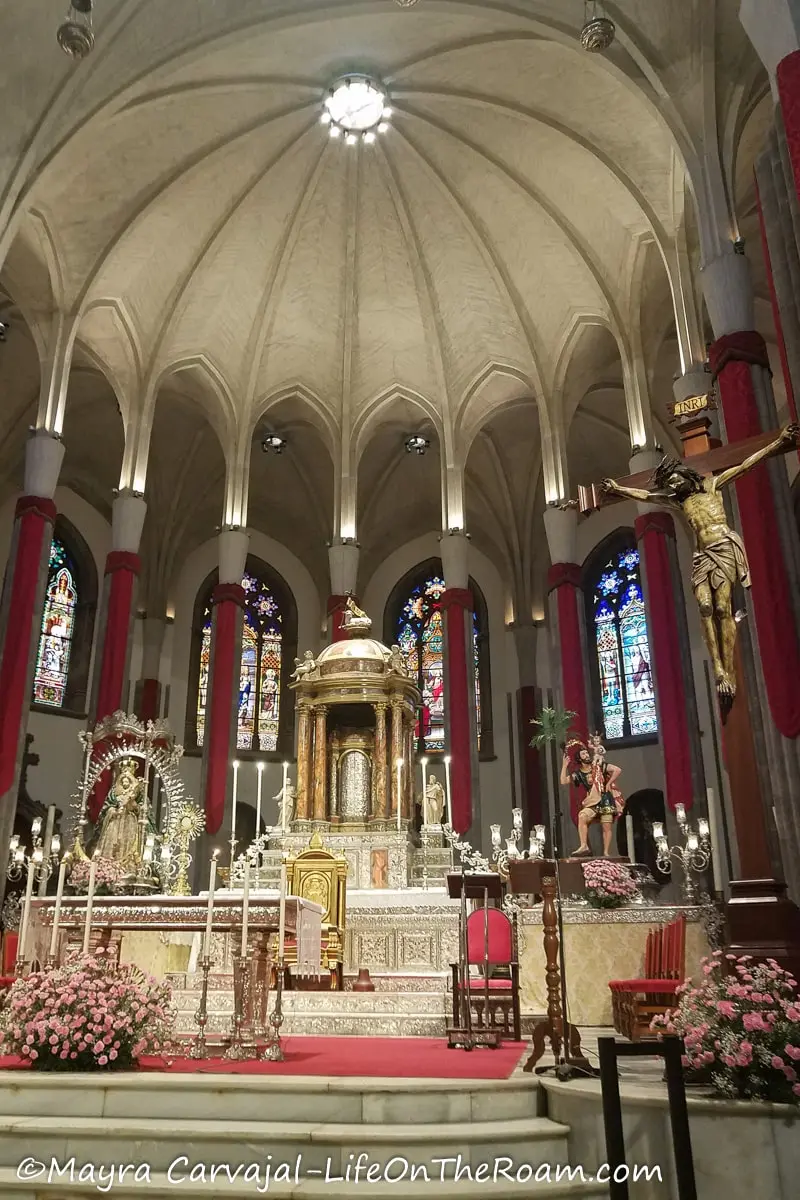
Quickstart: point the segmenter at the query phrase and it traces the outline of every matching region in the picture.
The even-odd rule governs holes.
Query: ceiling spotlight
[[[382,116],[385,120],[391,117],[393,113],[393,109],[389,106],[385,106],[383,109]]]
[[[409,8],[415,6],[418,2],[418,0],[394,0],[396,5],[402,8]]]
[[[580,41],[583,48],[589,52],[601,52],[609,48],[615,40],[616,28],[613,21],[607,17],[602,0],[585,0],[585,14],[584,23],[580,33]]]
[[[332,124],[329,130],[329,134],[331,138],[338,138],[341,134],[341,129],[336,125]]]
[[[0,342],[5,342],[10,328],[9,324],[5,319],[0,319]]]
[[[92,25],[93,0],[71,0],[65,19],[57,30],[57,41],[64,53],[77,60],[81,60],[90,53],[94,45],[94,37]]]
[[[734,254],[745,256],[746,248],[745,240],[742,236],[737,236],[733,243]]]
[[[388,122],[383,121],[377,125],[377,131],[382,134],[387,132],[389,128]]]
[[[413,434],[406,437],[404,444],[407,453],[416,453],[419,455],[424,455],[430,445],[430,440],[419,434],[413,435]]]
[[[268,433],[263,438],[261,444],[262,452],[267,453],[282,454],[287,444],[287,439],[275,433]]]
[[[375,142],[376,138],[376,134],[372,131],[368,131],[363,135],[363,139],[366,144],[371,144]]]
[[[322,122],[330,125],[332,137],[344,133],[347,144],[354,145],[361,139],[371,142],[375,139],[366,137],[385,127],[385,118],[392,111],[387,102],[387,95],[383,86],[369,76],[352,74],[343,77],[330,88],[323,102]]]

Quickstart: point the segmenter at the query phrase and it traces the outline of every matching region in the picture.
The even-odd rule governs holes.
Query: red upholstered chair
[[[664,926],[649,931],[646,943],[644,973],[641,978],[610,981],[609,986],[611,991],[614,1028],[632,1041],[651,1036],[650,1025],[654,1016],[663,1014],[677,1005],[677,993],[685,978],[685,942],[686,920],[683,915]]]
[[[519,970],[516,951],[516,930],[511,920],[501,909],[491,908],[485,912],[481,907],[467,917],[467,957],[470,968],[477,967],[477,973],[469,972],[469,984],[471,1004],[478,1028],[486,1028],[485,1000],[486,996],[484,966],[486,947],[486,931],[488,925],[489,1028],[501,1028],[503,1033],[517,1041],[521,1040],[521,1028],[519,986]],[[451,964],[453,977],[453,1003],[454,1025],[460,1024],[460,981],[458,964]]]

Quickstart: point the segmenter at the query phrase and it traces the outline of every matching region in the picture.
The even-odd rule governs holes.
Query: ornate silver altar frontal
[[[700,907],[662,906],[639,904],[613,909],[602,909],[594,908],[589,905],[572,905],[566,902],[562,907],[564,924],[641,924],[666,923],[674,920],[677,915],[684,914],[688,923],[700,923],[703,919],[703,911]],[[527,907],[519,907],[517,911],[521,922],[527,926],[542,925],[542,905],[538,904]]]

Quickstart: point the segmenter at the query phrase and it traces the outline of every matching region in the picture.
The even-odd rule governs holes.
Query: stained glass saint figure
[[[655,734],[658,728],[650,649],[640,575],[638,550],[629,547],[615,553],[602,570],[594,586],[593,610],[602,714],[606,741]]]
[[[280,690],[282,654],[281,615],[279,606],[268,584],[254,574],[246,573],[242,581],[245,597],[245,606],[237,706],[237,749],[275,751],[278,745],[281,694]],[[211,609],[209,604],[205,611],[201,646],[197,712],[197,745],[203,745],[211,649]]]
[[[445,690],[441,599],[446,587],[444,580],[437,576],[432,576],[415,587],[403,606],[397,625],[397,641],[405,656],[407,665],[421,692],[424,724],[422,729],[426,752],[442,752],[445,747]],[[478,634],[477,621],[473,617],[473,643],[474,651],[477,729],[480,741],[480,701],[478,667]]]
[[[61,539],[54,538],[51,547],[48,581],[34,679],[33,702],[61,708],[64,704],[74,632],[77,597],[76,577],[74,567]]]

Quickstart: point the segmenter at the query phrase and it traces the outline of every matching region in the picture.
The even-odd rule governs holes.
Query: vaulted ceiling
[[[4,98],[0,145],[0,281],[23,326],[0,351],[0,421],[8,440],[0,465],[9,480],[21,459],[25,428],[35,414],[38,364],[57,312],[68,314],[78,333],[67,407],[65,478],[100,508],[120,476],[125,430],[152,428],[149,489],[154,568],[150,603],[163,598],[182,554],[209,535],[222,516],[225,470],[250,474],[249,520],[295,548],[324,587],[325,539],[339,530],[334,500],[356,479],[355,513],[367,563],[442,521],[439,460],[466,474],[468,526],[502,573],[520,617],[535,604],[537,564],[546,561],[539,518],[553,445],[563,444],[572,475],[615,469],[627,459],[630,444],[621,355],[640,355],[659,438],[672,376],[680,368],[666,266],[680,235],[697,258],[696,220],[684,216],[692,171],[707,150],[710,103],[731,196],[746,223],[753,213],[747,173],[769,111],[765,77],[736,17],[736,0],[625,0],[611,5],[619,33],[608,54],[587,55],[577,43],[583,0],[423,0],[409,9],[376,0],[95,0],[96,49],[77,66],[60,53],[54,37],[60,11],[48,0],[26,0],[4,12],[1,58]],[[320,123],[321,100],[331,82],[349,70],[365,71],[386,85],[393,108],[390,130],[373,145],[346,146]],[[286,455],[267,462],[249,446],[267,424],[289,438]],[[404,459],[403,434],[423,429],[433,442],[425,462]],[[170,455],[185,450],[178,483],[171,487]]]

